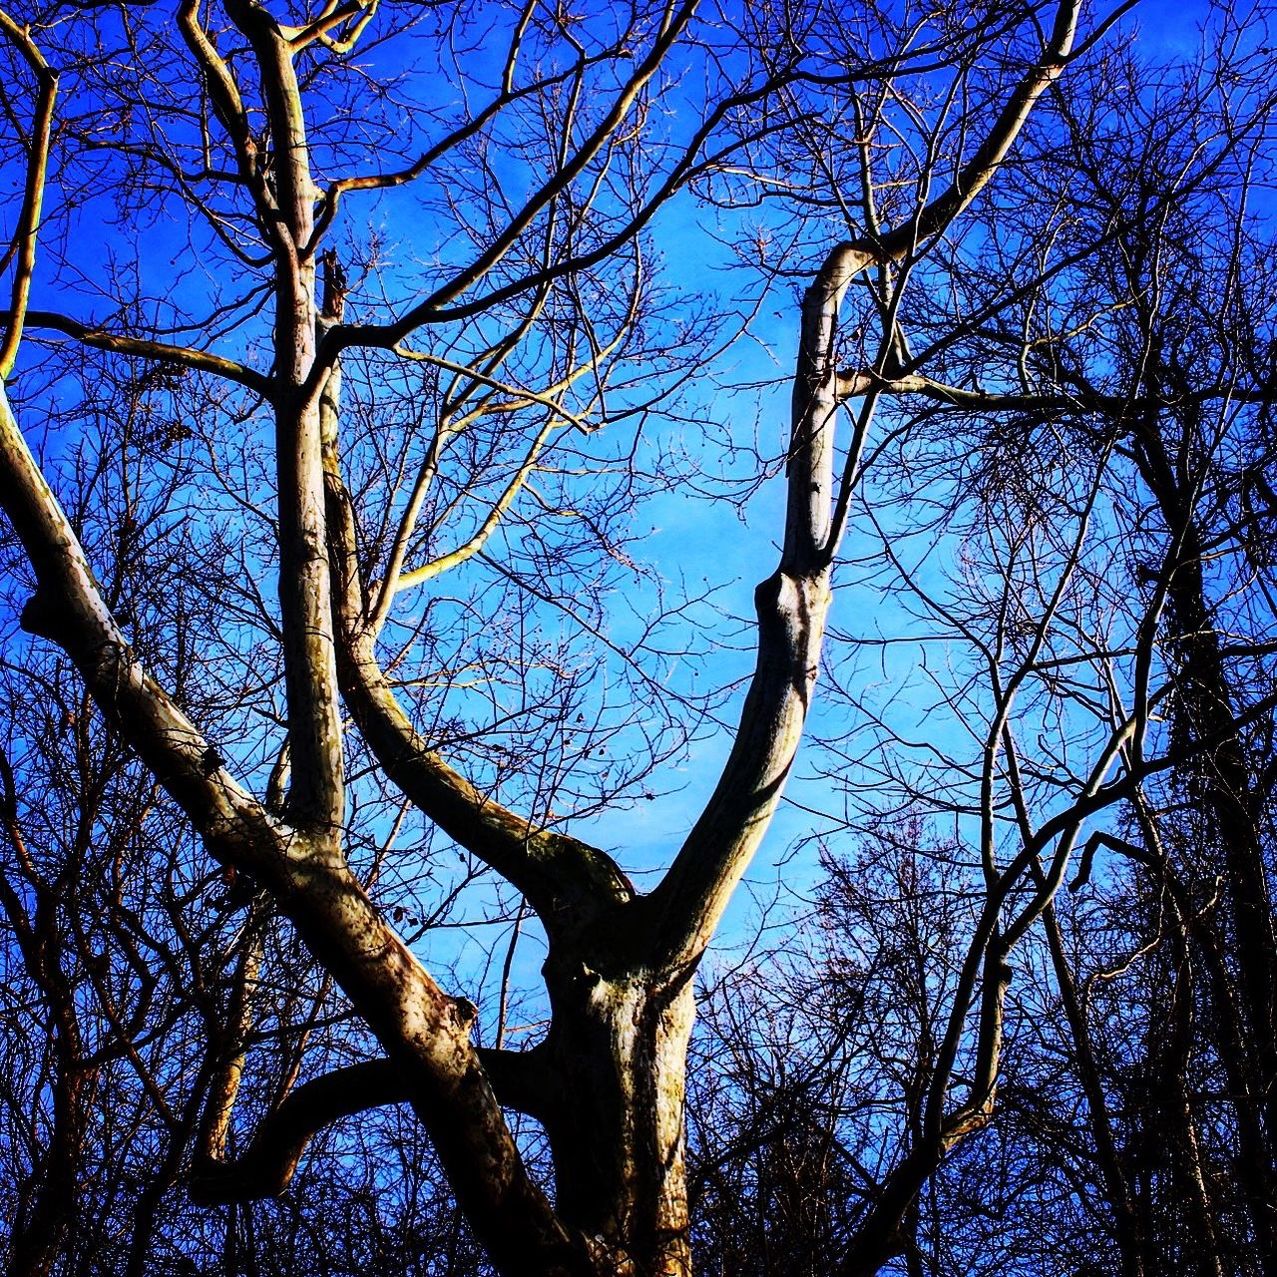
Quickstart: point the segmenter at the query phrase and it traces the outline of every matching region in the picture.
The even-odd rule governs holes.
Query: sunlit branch
[[[34,270],[36,248],[46,183],[58,79],[25,28],[17,24],[4,10],[0,9],[0,30],[16,47],[35,75],[37,86],[36,109],[28,153],[23,197],[12,244],[0,265],[0,270],[6,269],[16,255],[16,264],[11,288],[7,330],[0,346],[0,381],[6,380],[12,371],[23,333]]]
[[[54,312],[31,311],[26,314],[27,326],[33,329],[46,329],[64,334],[87,346],[121,355],[144,358],[218,375],[250,389],[269,402],[276,392],[273,380],[231,359],[193,348],[116,333]]]
[[[345,4],[328,1],[318,17],[302,28],[281,26],[281,33],[294,51],[299,51],[318,41],[333,53],[344,54],[352,50],[376,13],[379,0],[348,0]],[[331,33],[348,21],[350,25],[342,37],[334,37]]]
[[[402,358],[435,366],[470,380],[490,387],[510,396],[510,401],[488,411],[513,411],[531,404],[540,405],[584,433],[590,433],[590,426],[581,419],[567,410],[554,396],[558,389],[570,385],[575,376],[544,393],[517,386],[468,365],[426,352],[413,351],[402,346],[395,346],[394,353]]]
[[[508,511],[534,469],[547,441],[556,428],[555,423],[551,420],[535,436],[523,461],[475,534],[461,546],[399,576],[394,586],[395,592],[399,593],[424,583],[462,564],[481,551]]]
[[[530,326],[544,301],[544,294],[504,339],[480,358],[463,365],[439,357],[410,351],[401,346],[395,349],[399,356],[434,364],[454,373],[458,379],[465,378],[469,385],[457,398],[458,407],[475,385],[485,385],[510,397],[496,404],[488,400],[459,419],[440,423],[419,472],[393,541],[387,568],[369,617],[373,633],[378,633],[385,623],[396,592],[402,587],[402,567],[429,487],[437,471],[440,453],[445,439],[461,432],[473,421],[488,413],[516,411],[532,403],[540,404],[587,435],[594,428],[587,422],[563,409],[559,397],[614,353],[637,318],[641,289],[641,260],[636,265],[627,314],[612,341],[572,368],[555,383],[536,393],[510,384],[493,375]],[[516,478],[519,488],[525,481],[549,430],[545,431]],[[509,489],[511,502],[518,491],[513,482]],[[499,521],[509,502],[496,514]],[[482,550],[482,541],[473,550]]]

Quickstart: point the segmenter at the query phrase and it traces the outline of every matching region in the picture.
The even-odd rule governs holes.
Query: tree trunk
[[[695,1014],[691,970],[655,977],[645,973],[604,976],[578,957],[552,953],[544,968],[553,1008],[553,1026],[545,1047],[552,1081],[542,1119],[550,1141],[555,1170],[558,1213],[565,1223],[601,1244],[600,1272],[625,1277],[684,1277],[691,1272],[684,1159],[683,1116],[687,1046]]]
[[[1277,1131],[1277,940],[1261,830],[1260,804],[1243,743],[1234,725],[1234,695],[1208,599],[1204,534],[1196,511],[1193,477],[1178,469],[1155,420],[1138,432],[1136,461],[1170,531],[1180,538],[1178,561],[1167,590],[1171,609],[1168,633],[1176,659],[1176,699],[1172,729],[1175,737],[1216,742],[1185,770],[1183,779],[1189,797],[1205,821],[1195,862],[1185,865],[1190,879],[1196,878],[1205,894],[1216,876],[1222,885],[1228,926],[1222,940],[1232,946],[1238,996],[1234,1006],[1244,1040],[1218,1043],[1230,1080],[1240,1148],[1239,1172],[1254,1230],[1253,1246],[1260,1272],[1277,1276],[1277,1160],[1273,1149]],[[1226,977],[1217,995],[1217,1016],[1223,1024],[1233,1002]]]

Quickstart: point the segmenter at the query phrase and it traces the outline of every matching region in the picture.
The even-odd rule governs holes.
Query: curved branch
[[[115,333],[55,312],[29,311],[26,317],[27,327],[52,330],[71,337],[87,346],[118,354],[152,359],[215,374],[237,383],[271,401],[275,391],[271,379],[233,360],[196,349]]]
[[[192,1199],[202,1204],[240,1202],[278,1196],[286,1190],[309,1143],[323,1129],[340,1120],[376,1108],[410,1102],[413,1089],[393,1061],[383,1058],[341,1067],[296,1087],[260,1124],[244,1154],[232,1161],[206,1160],[193,1170],[190,1186]],[[478,1050],[479,1059],[501,1105],[534,1115],[541,1110],[540,1059],[535,1049],[528,1052]]]
[[[559,402],[562,395],[588,372],[594,370],[619,347],[625,333],[637,319],[643,274],[641,254],[637,254],[627,318],[611,342],[569,370],[554,383],[536,392],[509,384],[495,377],[495,372],[532,323],[544,299],[544,293],[516,327],[482,358],[467,365],[405,350],[401,344],[394,351],[402,357],[436,363],[470,382],[461,395],[462,399],[478,384],[502,391],[510,397],[500,404],[482,403],[457,421],[444,421],[437,430],[400,521],[389,556],[385,577],[376,591],[378,599],[372,609],[370,623],[374,634],[381,632],[397,592],[409,584],[402,579],[402,569],[408,547],[427,490],[437,471],[440,446],[445,435],[459,432],[466,424],[488,413],[519,410],[529,402],[538,402],[586,435],[592,431],[589,423],[566,411]],[[525,481],[540,450],[540,443],[529,455],[528,467],[521,469],[507,491],[512,501]],[[485,537],[474,545],[474,552],[481,552]],[[476,361],[485,365],[481,370],[474,367]],[[548,437],[548,428],[538,439]]]
[[[517,90],[512,86],[513,71],[525,30],[534,6],[527,5],[511,40],[502,90],[468,121],[431,146],[407,167],[391,172],[355,176],[333,180],[325,190],[316,222],[315,240],[322,236],[335,218],[340,201],[348,193],[389,189],[409,184],[422,175],[447,153],[476,135],[505,108],[527,97],[542,93],[570,79],[577,71],[576,63],[563,70],[535,78]],[[617,56],[618,50],[612,49],[584,59],[586,66]]]
[[[400,1072],[389,1059],[377,1059],[341,1068],[298,1086],[262,1121],[245,1153],[231,1162],[207,1161],[193,1169],[190,1186],[191,1197],[201,1205],[246,1201],[277,1196],[285,1191],[309,1142],[319,1131],[341,1119],[375,1108],[409,1101],[412,1092]]]
[[[416,731],[376,659],[374,631],[365,618],[356,558],[353,512],[333,455],[327,461],[328,526],[335,579],[339,664],[343,698],[359,730],[389,777],[414,804],[449,836],[501,874],[524,894],[552,935],[580,927],[596,919],[600,911],[632,900],[635,891],[625,876],[606,853],[561,833],[538,827],[489,798],[447,764]]]
[[[1081,0],[1060,0],[1050,38],[1010,95],[988,135],[949,188],[889,234],[840,243],[828,255],[803,299],[798,360],[794,380],[785,534],[778,570],[755,591],[759,622],[758,656],[733,748],[714,791],[663,880],[638,909],[649,920],[638,929],[648,959],[660,963],[693,963],[699,958],[770,823],[792,769],[817,674],[830,593],[835,419],[841,402],[838,371],[834,357],[840,307],[851,279],[867,268],[913,255],[921,242],[940,234],[989,182],[1021,130],[1035,101],[1062,72],[1074,39]]]

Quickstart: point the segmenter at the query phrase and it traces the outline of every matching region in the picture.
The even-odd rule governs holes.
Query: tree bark
[[[684,1098],[687,1047],[695,1014],[691,970],[653,977],[638,973],[606,975],[579,958],[551,953],[544,970],[553,1010],[552,1027],[544,1048],[553,1080],[541,1118],[550,1140],[555,1172],[557,1209],[567,1224],[604,1245],[610,1260],[599,1271],[628,1277],[684,1277],[691,1272],[684,1158]]]

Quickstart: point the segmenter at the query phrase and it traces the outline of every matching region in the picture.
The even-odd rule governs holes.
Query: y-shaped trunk
[[[684,1277],[691,1272],[684,1160],[683,1112],[687,1047],[694,1015],[691,972],[605,976],[577,957],[552,954],[544,969],[555,1015],[545,1054],[551,1073],[543,1118],[554,1160],[557,1211],[564,1222],[600,1244],[600,1273],[622,1277]]]

